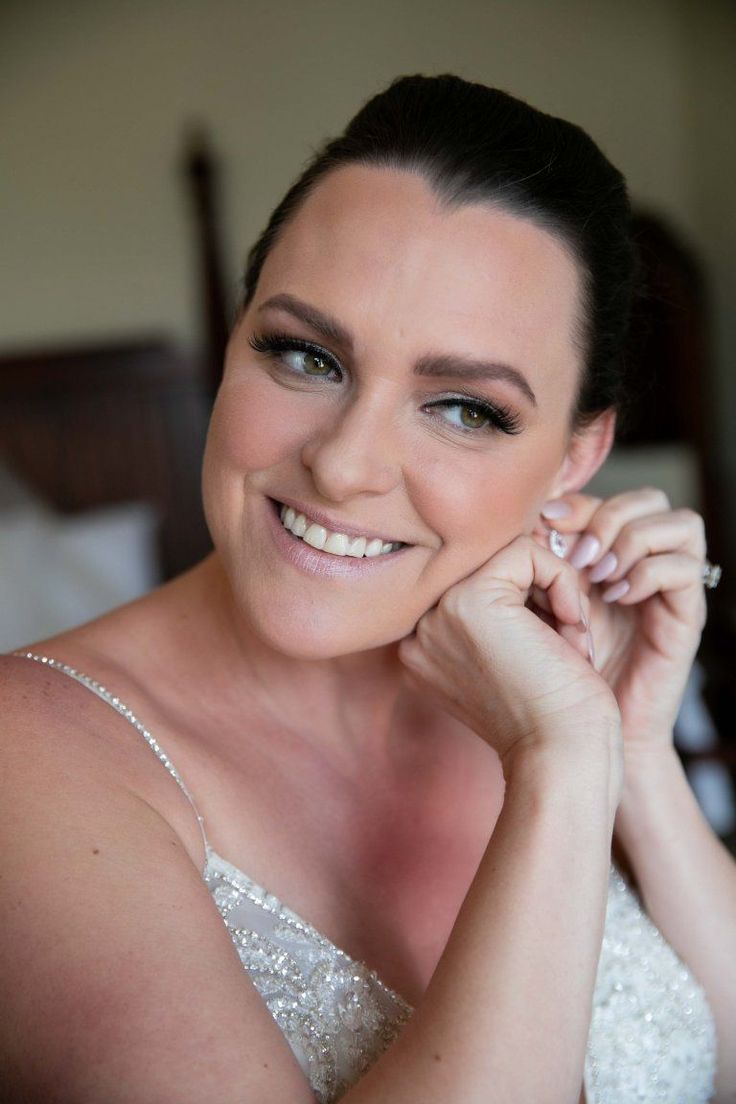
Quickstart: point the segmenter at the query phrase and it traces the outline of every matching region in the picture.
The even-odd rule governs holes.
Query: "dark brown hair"
[[[578,262],[583,292],[580,341],[586,357],[572,418],[573,429],[581,429],[607,407],[617,408],[620,427],[633,394],[626,376],[625,350],[636,270],[630,227],[631,212],[624,178],[580,127],[540,111],[501,91],[448,74],[431,77],[419,75],[400,77],[362,106],[341,135],[321,145],[272,214],[267,226],[249,252],[244,279],[243,310],[252,300],[264,261],[282,231],[315,186],[332,170],[353,164],[400,169],[421,174],[441,201],[451,207],[472,203],[490,203],[536,223],[557,235]]]

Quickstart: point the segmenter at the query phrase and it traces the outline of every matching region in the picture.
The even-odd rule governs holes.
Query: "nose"
[[[394,488],[401,479],[401,465],[398,458],[398,443],[391,438],[389,413],[384,405],[375,404],[371,410],[368,403],[356,398],[318,428],[303,447],[301,455],[303,464],[310,470],[315,487],[325,499],[339,502],[361,493],[385,494]]]

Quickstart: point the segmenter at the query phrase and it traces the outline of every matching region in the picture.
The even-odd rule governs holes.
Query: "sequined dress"
[[[119,699],[90,677],[50,658],[24,652],[17,654],[52,667],[81,683],[118,711],[141,734],[190,800],[202,831],[206,856],[202,877],[234,943],[243,966],[284,1035],[307,1078],[319,1104],[333,1104],[395,1040],[414,1009],[379,978],[375,972],[350,957],[260,885],[215,852],[207,840],[201,816],[179,772],[150,732]],[[705,1104],[713,1094],[716,1056],[715,1026],[704,992],[644,912],[640,901],[613,864],[610,869],[608,903],[584,1070],[585,1104]],[[488,1104],[498,1104],[489,1085]]]

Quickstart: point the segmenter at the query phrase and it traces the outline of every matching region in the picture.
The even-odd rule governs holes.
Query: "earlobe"
[[[599,415],[589,426],[572,436],[568,449],[556,477],[550,497],[559,497],[567,493],[575,492],[584,487],[602,466],[607,458],[615,440],[616,412],[612,407]]]

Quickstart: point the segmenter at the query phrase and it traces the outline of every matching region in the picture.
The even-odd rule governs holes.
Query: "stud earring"
[[[567,551],[567,545],[563,536],[555,528],[550,528],[548,539],[550,548],[553,553],[560,558],[565,558]]]

